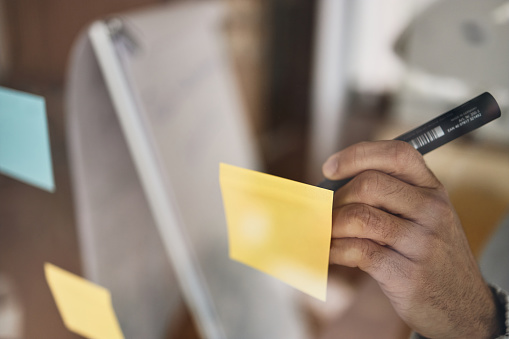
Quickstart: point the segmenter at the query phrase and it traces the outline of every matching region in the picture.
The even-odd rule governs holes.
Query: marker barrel
[[[401,135],[394,139],[404,141],[409,143],[423,155],[496,119],[502,115],[498,104],[494,98],[490,93],[486,92],[412,130]],[[325,179],[317,186],[335,191],[345,185],[351,178],[336,181]]]

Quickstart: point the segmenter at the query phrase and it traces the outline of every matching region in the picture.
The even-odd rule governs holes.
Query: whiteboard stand
[[[106,22],[98,21],[91,25],[88,33],[101,70],[103,75],[119,121],[138,173],[158,230],[165,248],[175,271],[176,277],[186,303],[190,310],[202,337],[213,339],[225,338],[225,334],[204,280],[189,245],[185,235],[179,225],[183,224],[171,192],[165,189],[165,178],[151,140],[140,113],[140,106],[136,103],[112,39],[112,32]]]

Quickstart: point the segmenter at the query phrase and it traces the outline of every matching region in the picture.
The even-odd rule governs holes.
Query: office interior
[[[250,141],[256,148],[257,169],[278,176],[315,185],[321,180],[321,165],[329,155],[349,145],[366,140],[391,139],[486,91],[493,94],[502,109],[502,118],[425,156],[428,166],[444,184],[461,219],[474,254],[478,257],[507,212],[509,204],[509,119],[506,115],[509,99],[509,2],[500,0],[318,0],[92,0],[84,2],[61,0],[0,0],[0,85],[40,95],[46,100],[56,192],[49,193],[0,174],[0,338],[80,338],[64,326],[44,278],[43,262],[51,262],[78,275],[87,276],[83,241],[78,218],[80,199],[76,199],[76,166],[70,164],[74,147],[70,143],[70,92],[72,67],[76,67],[76,47],[86,36],[92,22],[141,13],[169,12],[217,2],[227,10],[220,29],[242,107]],[[300,338],[408,338],[410,330],[396,314],[374,280],[358,269],[330,266],[329,271],[328,300],[324,303],[297,292],[292,294],[291,313],[298,314]],[[172,279],[164,294],[175,294],[174,307],[159,317],[157,339],[200,338],[200,328]],[[130,308],[132,318],[120,318],[121,325],[136,323],[137,305],[125,306]],[[165,301],[154,291],[146,291],[154,305]],[[179,31],[173,39],[186,41],[186,31]],[[248,325],[245,338],[254,337]],[[168,258],[159,258],[171,269]],[[126,338],[133,333],[123,327]],[[263,309],[263,295],[258,295],[261,305]],[[198,143],[202,135],[194,135]]]

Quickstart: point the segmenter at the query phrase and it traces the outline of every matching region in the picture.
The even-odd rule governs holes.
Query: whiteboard
[[[272,278],[228,259],[226,228],[218,180],[218,163],[223,162],[259,170],[258,152],[250,132],[223,38],[222,29],[226,13],[222,2],[193,2],[176,5],[167,5],[116,17],[114,21],[97,21],[79,40],[73,53],[68,88],[68,131],[78,228],[85,275],[112,291],[114,305],[126,337],[162,338],[178,307],[182,296],[189,307],[204,338],[306,338],[307,333],[297,302],[298,295],[289,287]]]

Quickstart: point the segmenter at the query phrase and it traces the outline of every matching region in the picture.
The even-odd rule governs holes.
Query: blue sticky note
[[[44,98],[42,97],[18,91],[0,87],[0,172],[24,182],[49,191],[54,191],[55,188],[52,167],[49,137]]]

